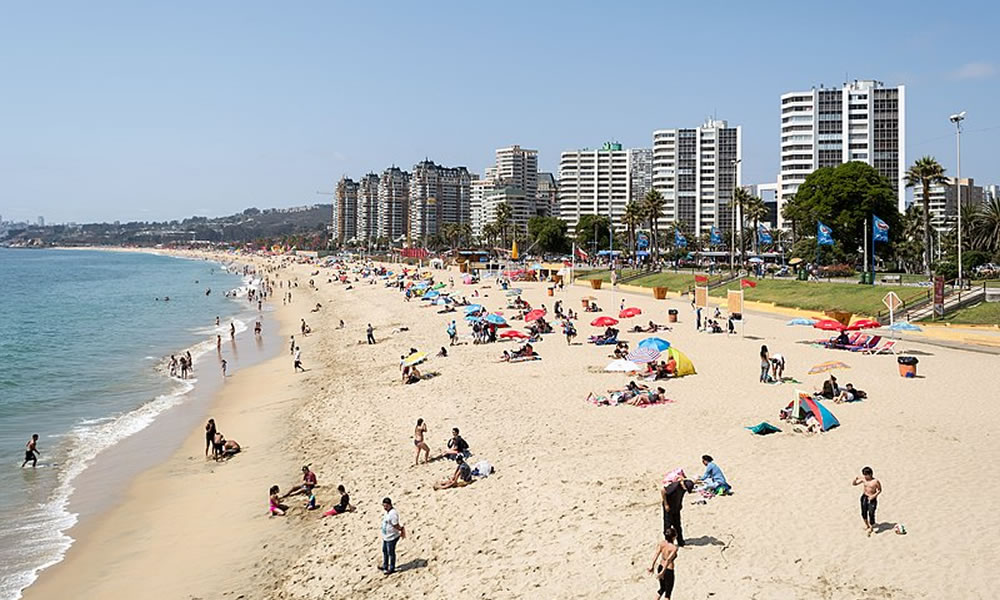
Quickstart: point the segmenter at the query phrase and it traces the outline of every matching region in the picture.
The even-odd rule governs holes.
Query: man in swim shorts
[[[863,485],[863,492],[860,498],[861,513],[867,534],[870,538],[873,532],[873,529],[876,523],[875,515],[877,507],[877,499],[882,490],[881,482],[873,477],[873,469],[867,466],[862,469],[862,476],[854,479],[852,485]]]
[[[671,528],[665,531],[664,540],[658,543],[652,564],[648,572],[655,575],[658,581],[658,599],[670,600],[675,581],[674,562],[678,553],[678,548],[674,543],[676,532]]]
[[[24,468],[28,462],[32,462],[32,468],[36,468],[37,462],[37,454],[40,454],[37,448],[37,442],[39,438],[39,434],[33,434],[30,440],[26,443],[25,458],[21,468]]]

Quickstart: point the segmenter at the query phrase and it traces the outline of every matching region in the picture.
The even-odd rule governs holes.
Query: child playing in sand
[[[322,514],[323,517],[332,516],[355,510],[354,506],[350,504],[349,497],[344,486],[342,485],[338,485],[337,490],[341,495],[339,503]]]
[[[279,486],[273,484],[269,491],[269,514],[272,516],[284,516],[289,507],[281,503],[279,495],[280,491]]]
[[[872,536],[874,525],[876,524],[875,515],[877,507],[877,499],[882,491],[881,482],[873,477],[873,471],[871,467],[866,466],[861,470],[862,476],[854,479],[852,485],[863,485],[863,492],[860,498],[861,512],[864,525],[868,536]]]

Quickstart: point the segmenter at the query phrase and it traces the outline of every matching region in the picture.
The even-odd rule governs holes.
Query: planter
[[[590,282],[592,289],[598,290],[601,289],[603,281],[599,279],[591,279]]]
[[[653,290],[654,298],[658,300],[665,300],[668,288],[664,287],[654,287]]]

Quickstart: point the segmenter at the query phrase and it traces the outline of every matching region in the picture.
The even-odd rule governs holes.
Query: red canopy
[[[606,327],[616,325],[619,321],[611,317],[603,316],[598,318],[591,322],[591,325],[597,327]]]
[[[530,337],[519,330],[509,329],[499,334],[499,337],[504,338],[528,339]]]
[[[812,327],[823,330],[832,331],[840,331],[844,330],[845,326],[838,321],[831,319],[824,319],[816,322]]]
[[[642,313],[641,309],[637,307],[630,307],[622,310],[619,315],[620,318],[630,318],[638,315]]]
[[[534,321],[545,315],[546,311],[542,309],[535,309],[528,312],[525,316],[525,321],[528,322]]]

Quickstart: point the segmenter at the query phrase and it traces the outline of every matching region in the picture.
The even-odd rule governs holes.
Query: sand
[[[625,304],[643,309],[637,323],[666,322],[667,308],[678,308],[681,321],[662,335],[693,359],[699,374],[665,383],[671,404],[649,407],[597,407],[583,401],[587,394],[623,386],[628,376],[601,372],[611,350],[584,344],[569,346],[557,332],[535,346],[544,360],[518,364],[498,363],[499,354],[514,344],[461,345],[421,366],[438,376],[409,387],[399,383],[398,359],[412,347],[432,353],[447,342],[446,325],[463,314],[442,315],[379,285],[356,284],[352,291],[321,278],[318,292],[309,292],[310,265],[289,268],[299,279],[294,305],[276,310],[286,339],[304,316],[315,332],[301,341],[307,373],[294,375],[288,355],[234,374],[211,411],[223,430],[248,450],[223,466],[202,460],[203,434],[195,430],[175,457],[139,477],[114,509],[71,533],[78,539],[63,563],[43,573],[25,598],[107,598],[138,594],[146,598],[651,598],[657,586],[646,572],[662,529],[658,489],[663,473],[679,465],[697,477],[703,453],[714,455],[736,492],[698,505],[690,495],[683,511],[686,546],[679,552],[674,598],[990,598],[1000,582],[993,542],[1000,530],[992,499],[997,491],[997,424],[984,410],[997,395],[996,356],[906,341],[902,346],[919,354],[919,379],[901,379],[893,356],[862,356],[800,344],[823,333],[783,324],[788,317],[750,313],[744,337],[697,333],[688,303],[628,293]],[[825,376],[806,374],[810,365],[839,359],[852,367],[836,374],[868,392],[869,400],[849,405],[829,404],[842,426],[818,436],[795,433],[776,416],[797,389],[817,389]],[[496,465],[497,473],[466,488],[434,492],[430,487],[454,469],[448,460],[413,467],[412,429],[418,416],[428,421],[431,450],[442,448],[452,426],[460,427],[475,455]],[[320,503],[330,506],[337,483],[346,486],[358,511],[324,519],[297,507],[284,519],[266,516],[266,490],[274,482],[286,488],[306,462],[318,473]],[[409,534],[398,546],[399,573],[387,578],[377,571],[382,496],[392,496]],[[868,464],[883,483],[877,535],[866,537],[852,480]],[[762,343],[787,358],[786,373],[803,384],[759,385],[758,350]],[[523,297],[531,303],[577,308],[590,290],[574,286],[547,298],[544,284],[526,283]],[[757,438],[743,428],[764,420],[780,425],[784,433]],[[479,286],[483,304],[492,310],[504,306],[503,292]],[[615,312],[622,295],[596,291],[600,305]],[[595,332],[586,313],[578,323],[579,343]],[[363,344],[366,323],[376,326],[377,346]],[[473,287],[457,284],[457,291],[471,298]],[[895,523],[905,523],[906,536],[892,533]],[[317,300],[325,306],[319,314],[307,311]],[[633,345],[645,335],[622,333]]]

